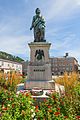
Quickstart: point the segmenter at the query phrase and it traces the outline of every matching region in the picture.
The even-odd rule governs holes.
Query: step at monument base
[[[52,81],[40,80],[36,80],[38,81],[34,80],[29,81],[31,80],[27,80],[25,83],[24,87],[26,87],[24,88],[28,90],[29,88],[29,90],[34,88],[35,87],[47,90],[51,89],[54,90],[55,89],[55,85],[54,81],[50,80]]]

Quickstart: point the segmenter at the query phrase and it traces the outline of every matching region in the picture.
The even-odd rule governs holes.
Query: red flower
[[[64,116],[65,119],[69,117],[68,116]]]
[[[51,113],[53,111],[51,109],[47,111]]]
[[[51,108],[51,106],[48,106],[48,108]]]
[[[36,109],[36,113],[37,112],[40,110]]]
[[[45,101],[43,102],[47,102],[46,98],[42,99]]]
[[[38,106],[36,104],[35,108],[36,106],[36,112],[40,111],[38,110]]]
[[[52,96],[53,99],[56,99],[54,98],[56,97]]]
[[[64,105],[64,102],[61,102],[62,105]]]
[[[26,97],[29,96],[28,93],[26,93]]]
[[[15,99],[14,98],[10,98],[11,101]]]
[[[36,106],[36,109],[38,109],[38,106]]]
[[[2,110],[7,110],[7,108],[6,107],[2,107]]]
[[[10,98],[7,99],[10,101]]]
[[[58,110],[60,110],[59,106],[57,109]]]
[[[60,115],[60,112],[55,112],[54,115],[56,116]]]
[[[36,98],[32,98],[35,100],[36,100]]]
[[[14,108],[14,106],[16,105],[12,104],[12,108]]]
[[[77,119],[80,119],[80,116],[76,116]]]

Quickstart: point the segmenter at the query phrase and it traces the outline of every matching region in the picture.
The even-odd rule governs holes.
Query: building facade
[[[74,72],[78,72],[78,61],[73,57],[52,57],[54,58],[50,58],[51,66],[52,75],[63,75],[64,73],[65,72],[69,72],[67,73]]]
[[[2,59],[0,59],[0,71],[6,72],[6,73],[10,71],[16,71],[21,73],[22,75],[22,63],[20,63],[8,60]]]

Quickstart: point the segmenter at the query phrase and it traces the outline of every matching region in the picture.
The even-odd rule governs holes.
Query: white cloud
[[[58,50],[63,50],[66,49],[64,50],[71,49],[69,48],[73,45],[70,43],[74,42],[75,38],[75,35],[73,34],[67,34],[69,35],[65,35],[65,37],[60,40],[60,39],[56,41],[54,41],[51,49]]]
[[[59,29],[55,28],[53,29],[47,29],[46,32],[46,39],[48,36],[52,36],[53,37],[58,33]]]
[[[29,57],[29,51],[28,42],[34,41],[33,40],[32,35],[30,35],[32,36],[28,35],[27,30],[27,28],[23,26],[26,26],[23,24],[26,24],[22,22],[24,22],[24,18],[20,18],[20,16],[8,16],[4,18],[7,20],[2,19],[4,20],[0,23],[0,51],[4,51],[14,55],[19,55],[19,54],[23,56]],[[25,34],[26,31],[26,36]]]
[[[72,16],[69,16],[74,13],[74,12],[77,8],[80,3],[80,1],[78,0],[56,0],[55,2],[52,0],[51,1],[49,5],[49,6],[46,7],[50,8],[45,11],[46,13],[47,18],[46,16],[47,20],[55,19],[54,20],[59,18],[60,21],[60,19],[64,19]]]
[[[79,4],[80,6],[80,0],[75,0],[78,6]]]
[[[26,57],[29,57],[29,50],[28,43],[32,41],[32,37],[30,36],[21,36],[15,37],[13,36],[9,37],[11,36],[7,36],[3,37],[0,37],[0,43],[1,41],[0,46],[0,51],[5,51],[14,55],[23,54],[25,56],[26,53]]]
[[[65,56],[63,55],[67,52],[70,54],[68,55],[74,57],[78,60],[79,60],[80,63],[80,47],[79,38],[77,38],[76,34],[70,34],[72,33],[68,34],[61,40],[55,41],[52,45],[51,49],[51,53],[52,57],[53,55],[57,57],[60,56]]]

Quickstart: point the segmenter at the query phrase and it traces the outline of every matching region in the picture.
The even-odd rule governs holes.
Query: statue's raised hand
[[[30,27],[30,30],[32,30],[32,27]]]

